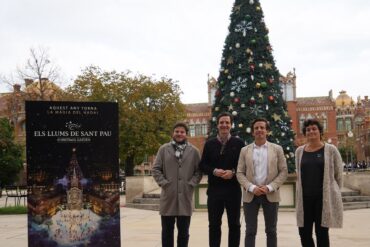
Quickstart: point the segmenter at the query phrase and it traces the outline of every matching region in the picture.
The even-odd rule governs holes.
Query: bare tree
[[[14,85],[14,80],[15,82],[13,74],[11,74],[7,76],[6,76],[2,74],[0,74],[0,84],[4,84],[8,86],[9,87],[13,87]]]
[[[37,86],[33,87],[39,92],[34,92],[37,96],[38,99],[48,99],[47,91],[50,90],[50,82],[54,82],[57,81],[60,75],[60,68],[56,65],[50,61],[49,53],[47,48],[42,47],[38,47],[37,49],[33,48],[30,48],[30,58],[28,58],[26,63],[22,68],[18,67],[17,70],[18,76],[23,79],[27,82],[28,81],[37,82]]]
[[[25,100],[57,100],[63,97],[63,91],[53,83],[59,79],[59,67],[51,62],[49,57],[48,50],[42,47],[30,48],[30,55],[23,66],[17,66],[15,73],[12,73],[8,76],[0,75],[0,83],[13,88],[12,92],[7,94],[5,98],[7,107],[4,113],[11,121],[16,126],[24,120],[24,104]],[[24,90],[21,90],[21,85],[24,84]]]

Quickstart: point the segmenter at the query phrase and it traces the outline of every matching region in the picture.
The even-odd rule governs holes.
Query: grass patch
[[[27,214],[27,207],[23,206],[13,206],[9,207],[0,207],[0,215],[4,215],[19,214]]]

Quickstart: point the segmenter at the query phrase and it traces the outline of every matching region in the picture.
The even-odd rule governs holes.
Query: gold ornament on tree
[[[234,62],[234,60],[232,56],[229,56],[227,60],[227,65],[235,63]]]
[[[241,8],[242,4],[234,6],[233,11],[235,12],[239,12]]]
[[[270,63],[265,62],[264,65],[265,68],[268,69],[272,69],[272,64]]]
[[[281,115],[276,114],[275,112],[272,116],[275,122],[276,121],[281,120]]]

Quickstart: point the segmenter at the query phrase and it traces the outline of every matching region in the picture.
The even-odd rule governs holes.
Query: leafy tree
[[[155,154],[160,145],[169,140],[173,124],[177,121],[185,118],[185,110],[184,106],[180,101],[180,90],[176,82],[171,79],[164,77],[158,80],[148,76],[140,74],[134,75],[130,72],[119,72],[114,71],[106,72],[97,67],[91,66],[83,70],[81,75],[78,76],[73,85],[67,88],[67,92],[71,98],[79,100],[102,101],[114,101],[119,103],[119,117],[120,159],[124,162],[125,172],[127,176],[133,175],[133,169],[135,165],[141,163],[146,155],[150,155]]]
[[[351,162],[352,164],[354,159],[355,150],[353,146],[348,145],[346,146],[341,146],[339,147],[339,151],[341,155],[343,162],[345,162],[347,164]]]
[[[22,147],[15,143],[13,136],[13,129],[10,125],[8,119],[4,118],[0,118],[0,186],[11,184],[15,182],[19,173],[23,169],[22,154]]]
[[[262,117],[266,118],[270,122],[271,130],[270,135],[268,139],[272,142],[282,145],[287,160],[289,172],[294,172],[294,134],[291,128],[291,121],[288,115],[286,107],[279,84],[279,78],[280,74],[275,65],[271,46],[269,42],[268,31],[264,21],[262,9],[258,0],[236,0],[230,17],[231,21],[229,28],[229,33],[226,39],[222,55],[220,73],[218,79],[218,89],[215,94],[215,103],[212,109],[211,136],[217,135],[217,127],[216,118],[219,113],[226,111],[231,113],[234,117],[234,125],[232,131],[233,135],[237,135],[250,144],[253,140],[250,125],[255,118]]]

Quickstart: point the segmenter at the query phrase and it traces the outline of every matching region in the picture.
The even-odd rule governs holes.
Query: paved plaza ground
[[[122,195],[121,200],[121,238],[123,247],[161,247],[160,238],[161,227],[158,212],[153,211],[133,209],[124,207],[125,200]],[[359,209],[344,212],[344,229],[330,229],[331,246],[336,247],[370,247],[370,209]],[[27,220],[26,215],[0,215],[0,246],[13,247],[22,247],[27,246]],[[298,234],[295,219],[295,212],[280,212],[278,223],[278,245],[281,247],[296,247],[300,246]],[[191,222],[189,247],[204,247],[208,246],[208,225],[207,212],[194,212]],[[259,213],[259,226],[256,246],[259,247],[265,246],[265,238],[262,212]],[[227,223],[226,216],[223,220],[223,225],[222,246],[227,247]],[[242,218],[242,237],[241,246],[243,246],[245,224]],[[4,206],[5,199],[3,196],[0,200],[0,207]]]

